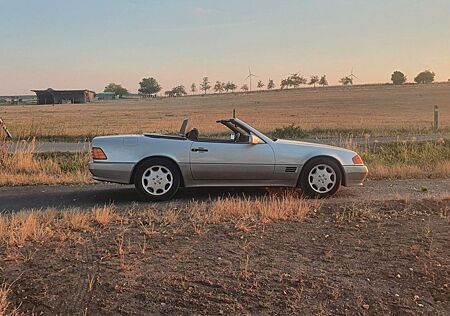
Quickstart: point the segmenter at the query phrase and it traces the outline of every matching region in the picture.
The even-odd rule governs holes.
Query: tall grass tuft
[[[88,183],[92,181],[86,166],[90,158],[88,153],[61,153],[41,154],[35,153],[36,144],[35,140],[28,142],[17,142],[14,146],[14,150],[9,153],[5,144],[3,144],[0,150],[0,186],[13,185],[55,184]]]
[[[2,284],[0,287],[0,315],[3,316],[19,316],[23,315],[23,314],[19,312],[17,308],[12,308],[9,300],[10,290],[10,286],[6,284]]]
[[[248,197],[232,197],[218,198],[214,200],[205,202],[200,202],[194,201],[189,204],[188,208],[191,220],[195,223],[207,224],[216,223],[225,220],[247,220],[264,223],[272,221],[283,220],[288,220],[288,219],[301,221],[306,217],[309,212],[320,207],[320,201],[314,200],[306,200],[299,198],[296,194],[284,193],[280,195],[272,195],[254,198]]]
[[[450,177],[450,140],[441,139],[437,141],[417,142],[399,142],[384,144],[374,144],[367,147],[361,154],[364,160],[369,167],[371,178],[407,178],[430,177]]]

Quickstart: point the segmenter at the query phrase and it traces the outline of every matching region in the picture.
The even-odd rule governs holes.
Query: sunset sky
[[[352,67],[359,78],[356,83],[388,82],[393,70],[402,70],[411,81],[419,71],[429,69],[437,73],[437,81],[447,81],[450,77],[450,0],[380,0],[376,1],[356,0],[238,0],[216,1],[162,0],[0,0],[0,95],[31,94],[30,89],[69,89],[86,88],[100,92],[109,81],[121,84],[132,92],[136,92],[140,78],[154,76],[166,90],[181,84],[189,87],[193,81],[198,85],[203,76],[208,76],[211,81],[232,81],[241,86],[250,66],[255,74],[266,83],[270,77],[277,83],[290,73],[300,71],[304,76],[327,74],[330,84],[337,84],[338,79],[350,73]]]

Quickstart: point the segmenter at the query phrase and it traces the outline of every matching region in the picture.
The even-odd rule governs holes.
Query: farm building
[[[57,104],[70,103],[75,104],[91,102],[93,101],[95,96],[95,92],[88,90],[54,90],[50,88],[46,90],[31,90],[36,93],[37,97],[37,104]]]
[[[118,98],[114,92],[101,92],[96,94],[98,100],[114,100]]]

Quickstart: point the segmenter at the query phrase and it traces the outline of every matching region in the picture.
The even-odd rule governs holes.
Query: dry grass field
[[[35,106],[0,106],[0,116],[4,118],[15,138],[31,138],[76,139],[80,140],[97,135],[106,134],[178,131],[183,118],[190,118],[192,124],[199,128],[202,134],[212,134],[218,132],[215,120],[230,117],[233,109],[236,109],[238,116],[265,132],[293,124],[312,133],[326,134],[353,133],[355,137],[367,134],[375,136],[384,135],[431,133],[434,104],[440,107],[442,130],[448,131],[450,124],[450,84],[443,83],[428,85],[407,85],[403,86],[381,85],[342,87],[310,88],[242,94],[243,93],[140,100],[121,100],[116,102],[75,105]]]
[[[201,202],[189,202],[183,205],[168,204],[162,209],[152,204],[139,208],[119,209],[112,205],[83,209],[24,211],[19,213],[0,215],[0,268],[3,284],[0,288],[0,315],[43,314],[73,315],[224,314],[309,314],[332,315],[398,314],[405,315],[425,314],[446,315],[450,303],[449,250],[450,199],[337,204],[302,200],[295,196],[282,193],[258,198],[222,198]]]

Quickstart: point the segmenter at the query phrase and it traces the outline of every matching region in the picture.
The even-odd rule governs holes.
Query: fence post
[[[12,139],[12,135],[11,134],[7,128],[3,120],[0,117],[0,126],[4,131],[7,137],[7,139]]]
[[[434,123],[433,128],[434,126],[434,131],[438,131],[439,129],[439,110],[438,106],[435,105],[434,108]]]

